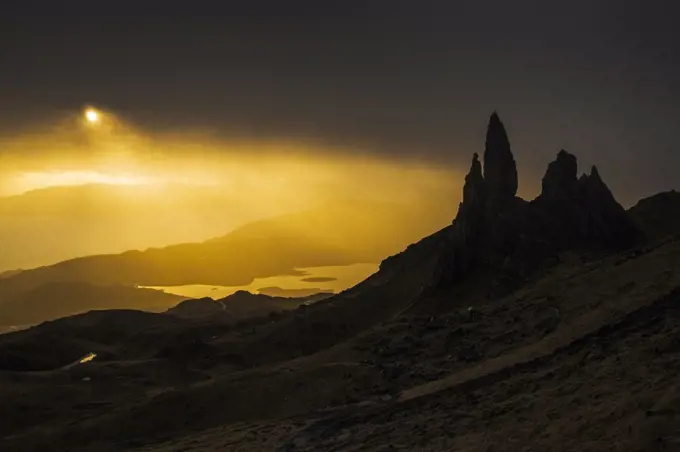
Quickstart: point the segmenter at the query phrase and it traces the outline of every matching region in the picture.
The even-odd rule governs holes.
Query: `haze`
[[[204,132],[146,133],[112,112],[101,108],[75,111],[52,123],[18,134],[4,136],[2,143],[0,178],[0,235],[3,239],[0,270],[36,267],[79,256],[200,241],[225,234],[236,227],[253,220],[355,199],[431,206],[432,218],[421,218],[424,224],[445,226],[444,219],[452,214],[450,206],[455,206],[462,180],[458,172],[450,168],[437,168],[413,161],[361,156],[360,152],[345,152],[311,143],[264,140],[228,140],[213,138]],[[88,120],[87,112],[97,111],[96,121]]]

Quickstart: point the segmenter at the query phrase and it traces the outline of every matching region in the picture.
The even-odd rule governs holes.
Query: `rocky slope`
[[[635,224],[652,240],[662,240],[671,235],[680,233],[680,193],[674,191],[663,192],[641,200],[628,211],[629,215]]]

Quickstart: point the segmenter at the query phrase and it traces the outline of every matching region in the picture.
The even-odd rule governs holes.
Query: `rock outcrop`
[[[515,160],[511,151],[510,143],[504,125],[495,111],[491,116],[487,130],[484,157],[484,178],[489,196],[490,200],[504,200],[516,196],[518,185],[518,177]]]
[[[577,172],[577,160],[575,156],[562,149],[558,154],[556,159],[548,165],[547,171],[542,180],[542,189],[541,196],[554,202],[560,201],[566,199],[573,199],[578,189]]]
[[[464,280],[477,270],[491,275],[490,287],[510,288],[524,281],[527,276],[548,262],[557,260],[560,252],[568,250],[616,249],[631,246],[642,236],[599,175],[597,168],[593,167],[590,173],[577,178],[577,158],[563,149],[549,165],[542,181],[542,192],[534,201],[527,202],[517,197],[518,175],[506,130],[497,114],[492,113],[488,126],[482,174],[482,167],[477,154],[473,155],[471,167],[466,177],[458,213],[447,236],[448,242],[441,247],[439,263],[433,277],[432,287],[441,288]]]
[[[560,248],[577,248],[581,247],[600,248],[621,248],[632,245],[641,235],[623,208],[615,199],[608,187],[602,180],[596,167],[592,167],[590,174],[584,174],[577,179],[577,158],[563,150],[558,153],[556,160],[550,163],[542,183],[542,193],[534,202],[541,217],[540,224],[544,227],[543,235],[547,236]]]
[[[458,241],[467,244],[473,244],[475,237],[479,235],[481,223],[483,220],[486,201],[486,186],[484,178],[482,174],[482,168],[478,158],[478,154],[474,153],[470,170],[465,179],[465,183],[463,189],[463,201],[460,203],[457,217],[454,221],[455,226],[454,229]]]
[[[624,209],[615,199],[610,190],[600,177],[597,167],[593,166],[590,175],[580,177],[579,183],[581,192],[581,198],[587,213],[587,227],[586,238],[591,245],[601,245],[611,248],[623,248],[633,245],[642,235]]]
[[[654,240],[661,240],[676,234],[680,231],[680,192],[674,190],[663,192],[641,200],[637,204],[630,208],[627,212],[637,227],[642,230],[649,239]]]

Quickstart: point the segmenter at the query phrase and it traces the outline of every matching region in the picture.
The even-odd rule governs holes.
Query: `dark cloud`
[[[462,165],[481,147],[486,116],[497,108],[509,128],[521,173],[531,174],[534,187],[547,161],[563,146],[578,155],[584,164],[597,163],[614,188],[629,198],[674,186],[680,157],[674,146],[680,118],[674,99],[680,98],[680,71],[675,60],[680,48],[674,20],[680,10],[674,1],[597,0],[562,2],[520,0],[430,1],[382,0],[348,1],[257,1],[241,2],[161,2],[22,2],[9,14],[12,37],[3,49],[0,91],[0,129],[9,130],[91,102],[115,110],[151,129],[206,127],[219,130],[223,136],[306,139],[398,157],[405,156]]]

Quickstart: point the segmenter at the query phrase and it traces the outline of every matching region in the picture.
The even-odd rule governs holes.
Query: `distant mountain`
[[[67,287],[53,284],[58,283],[70,284],[81,283],[93,286],[167,286],[197,284],[235,286],[249,285],[255,278],[296,273],[297,268],[379,262],[385,257],[400,251],[409,243],[441,226],[449,213],[431,214],[436,210],[425,204],[409,204],[348,201],[343,203],[327,204],[317,208],[258,221],[239,228],[224,236],[200,243],[189,243],[118,254],[83,257],[36,269],[28,270],[0,279],[0,319],[7,312],[35,312],[30,317],[35,321],[95,308],[148,307],[132,293],[121,294],[120,301],[111,296],[75,298],[78,310],[54,308],[63,302],[57,300],[68,295]],[[84,301],[91,299],[93,304],[88,306]],[[50,292],[51,288],[57,291],[54,297]]]
[[[18,268],[31,268],[55,263],[68,259],[87,255],[122,252],[131,249],[140,249],[211,238],[256,219],[284,213],[283,206],[259,205],[256,210],[242,197],[216,187],[180,185],[138,186],[92,184],[75,186],[58,186],[31,191],[20,195],[0,197],[0,271]]]
[[[156,290],[135,288],[117,285],[113,286],[99,286],[83,282],[52,282],[42,284],[34,288],[21,293],[0,305],[0,326],[32,324],[97,309],[109,309],[113,308],[126,309],[132,308],[155,311],[162,311],[181,301],[182,297]]]
[[[7,278],[15,275],[21,272],[23,270],[16,269],[18,270],[10,270],[2,272],[0,272],[0,279]]]

